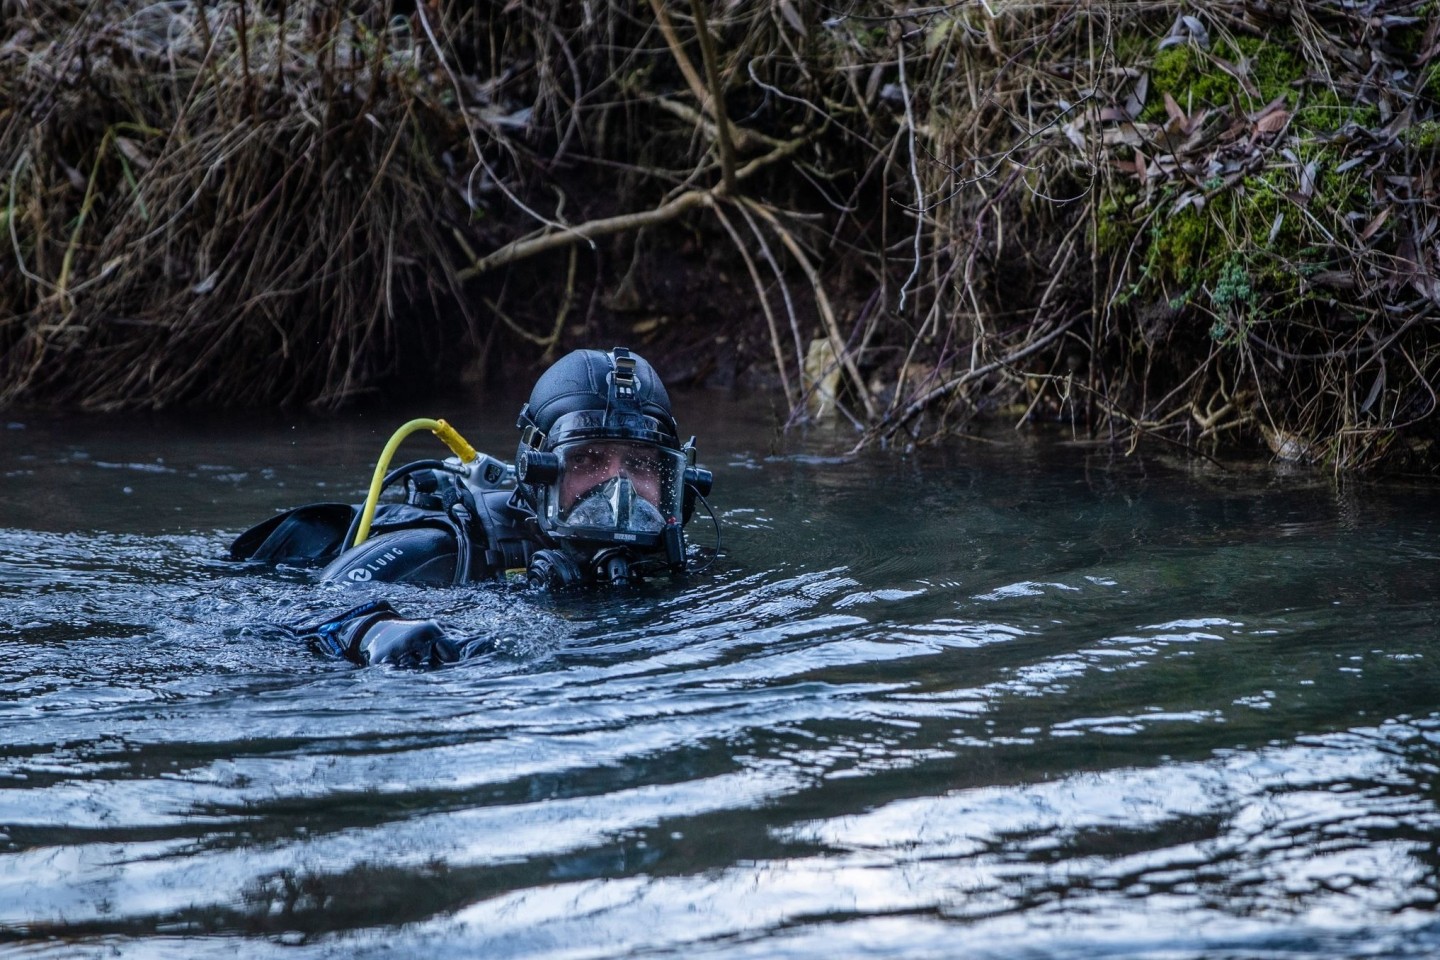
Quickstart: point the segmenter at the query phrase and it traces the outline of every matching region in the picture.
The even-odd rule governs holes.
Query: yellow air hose
[[[446,445],[465,465],[477,459],[478,455],[472,446],[450,425],[443,419],[418,418],[407,422],[397,429],[385,446],[377,462],[354,541],[351,546],[358,546],[368,538],[387,470],[392,459],[401,442],[411,434],[422,429],[428,429]]]

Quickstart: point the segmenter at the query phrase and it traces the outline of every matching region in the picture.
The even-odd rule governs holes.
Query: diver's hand
[[[374,601],[351,609],[327,621],[288,628],[293,633],[325,655],[347,659],[360,665],[385,664],[414,667],[427,667],[452,662],[489,651],[491,644],[488,637],[456,640],[446,636],[436,620],[404,620],[387,601]]]
[[[368,662],[362,650],[363,639],[368,630],[380,622],[399,620],[400,616],[387,601],[373,601],[353,608],[325,621],[290,625],[286,627],[293,635],[326,656],[348,659],[363,665]]]
[[[377,621],[367,627],[358,638],[358,658],[352,658],[363,664],[389,664],[408,667],[424,667],[433,666],[455,659],[446,655],[450,644],[435,620],[408,620],[395,618]]]

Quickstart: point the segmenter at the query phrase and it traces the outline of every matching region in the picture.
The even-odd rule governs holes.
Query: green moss
[[[1276,313],[1288,312],[1315,295],[1304,285],[1305,278],[1321,270],[1334,268],[1334,236],[1346,234],[1346,214],[1367,209],[1371,199],[1365,178],[1354,170],[1341,175],[1326,172],[1339,164],[1340,154],[1333,148],[1309,144],[1307,162],[1313,162],[1318,170],[1315,191],[1306,203],[1298,200],[1293,172],[1275,169],[1243,178],[1224,190],[1213,186],[1203,202],[1151,218],[1146,239],[1145,258],[1129,296],[1142,299],[1205,300],[1218,319],[1210,333],[1217,341],[1231,342],[1247,324]],[[1154,203],[1165,211],[1173,211],[1181,188],[1175,186]],[[1184,297],[1175,296],[1176,287],[1192,291]]]
[[[1305,76],[1305,63],[1282,43],[1266,38],[1245,36],[1235,41],[1218,43],[1211,54],[1189,43],[1173,46],[1157,53],[1150,66],[1151,89],[1155,95],[1142,114],[1142,119],[1152,122],[1163,120],[1165,114],[1163,94],[1168,93],[1187,113],[1204,107],[1216,108],[1225,106],[1237,98],[1258,99],[1257,106],[1282,96],[1292,105],[1299,99],[1295,82]],[[1249,86],[1259,97],[1252,96],[1230,71],[1221,67],[1216,61],[1223,61],[1246,76]]]
[[[1256,37],[1245,36],[1236,41],[1239,65],[1243,64],[1253,85],[1258,89],[1261,103],[1267,103],[1282,96],[1293,106],[1299,94],[1293,83],[1305,76],[1306,70],[1303,60],[1297,57],[1282,43]]]
[[[1210,218],[1192,205],[1170,217],[1156,218],[1152,227],[1152,249],[1157,258],[1157,264],[1165,274],[1176,280],[1185,281],[1196,275],[1206,261],[1207,249],[1211,234]]]
[[[1227,104],[1239,91],[1239,85],[1233,77],[1213,65],[1204,52],[1187,43],[1167,48],[1156,55],[1150,69],[1150,100],[1140,118],[1150,122],[1161,122],[1166,117],[1163,94],[1168,93],[1184,111],[1191,111],[1204,107],[1212,107]]]
[[[1357,104],[1342,99],[1333,89],[1323,88],[1308,93],[1302,106],[1296,112],[1292,125],[1299,133],[1326,134],[1335,132],[1352,123],[1362,127],[1371,127],[1379,124],[1379,111],[1374,105]]]
[[[1430,23],[1440,9],[1440,3],[1430,1],[1418,5],[1410,14],[1413,18],[1412,22],[1393,27],[1388,31],[1388,39],[1393,48],[1408,57],[1414,57],[1422,51]]]
[[[1132,66],[1140,63],[1149,58],[1150,54],[1153,49],[1153,43],[1150,39],[1134,33],[1122,33],[1115,38],[1113,47],[1115,60],[1121,66]]]
[[[883,49],[888,44],[888,27],[882,24],[868,26],[857,24],[852,27],[851,32],[855,42],[861,50],[871,51]]]
[[[1395,49],[1409,57],[1413,56],[1420,51],[1424,35],[1424,30],[1415,28],[1391,31],[1390,37]]]
[[[1373,211],[1376,205],[1374,189],[1360,166],[1341,173],[1336,173],[1341,161],[1339,154],[1333,151],[1326,151],[1321,157],[1318,170],[1315,199],[1311,205],[1323,212],[1341,216],[1352,211]]]
[[[1434,62],[1427,67],[1419,85],[1421,93],[1435,100],[1440,101],[1440,62]]]
[[[1314,169],[1313,193],[1307,200],[1299,197],[1299,173],[1293,169],[1271,169],[1243,178],[1228,191],[1213,196],[1207,208],[1226,235],[1255,248],[1268,250],[1288,262],[1303,262],[1311,257],[1305,250],[1327,248],[1335,236],[1347,234],[1346,215],[1367,211],[1373,206],[1373,188],[1360,166],[1336,174],[1345,157],[1336,148],[1324,144],[1297,144],[1300,166]]]
[[[1419,149],[1432,148],[1440,144],[1440,121],[1432,120],[1426,120],[1409,126],[1401,132],[1400,139],[1408,146]]]
[[[1158,52],[1154,58],[1150,70],[1150,81],[1153,89],[1172,92],[1185,86],[1195,71],[1195,61],[1199,54],[1192,46],[1187,44],[1173,46]]]
[[[1135,235],[1135,228],[1131,220],[1130,211],[1137,201],[1137,197],[1130,192],[1119,196],[1111,195],[1101,201],[1095,226],[1094,244],[1098,249],[1108,252],[1120,252],[1130,245]]]

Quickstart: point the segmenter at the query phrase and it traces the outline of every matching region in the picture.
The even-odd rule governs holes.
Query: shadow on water
[[[400,420],[434,411],[294,421],[23,421],[0,435],[0,900],[0,952],[41,955],[529,956],[1420,957],[1440,952],[1437,764],[1440,753],[1434,574],[1440,551],[1440,516],[1427,489],[1349,484],[1263,467],[1229,469],[1048,442],[971,443],[909,455],[827,456],[833,437],[777,437],[764,412],[706,396],[681,402],[681,424],[706,423],[701,458],[714,470],[726,552],[706,575],[606,596],[552,597],[502,589],[371,588],[404,611],[497,640],[497,655],[435,672],[348,668],[297,647],[276,625],[334,611],[362,595],[312,583],[304,571],[247,570],[219,559],[233,534],[273,510],[314,499],[359,500],[378,449]],[[514,444],[507,416],[464,428],[479,448],[507,457]]]

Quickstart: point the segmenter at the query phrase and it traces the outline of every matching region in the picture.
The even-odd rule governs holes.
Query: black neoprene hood
[[[552,443],[558,438],[550,436],[558,420],[568,415],[585,411],[595,411],[618,426],[625,413],[635,413],[654,418],[665,435],[660,441],[666,446],[678,448],[678,434],[666,388],[653,368],[645,359],[622,348],[609,352],[589,349],[574,351],[554,363],[537,381],[528,402],[521,412],[517,426],[523,429],[530,427],[550,438]],[[633,361],[634,395],[623,402],[623,409],[617,409],[610,403],[613,395],[611,377],[617,370],[617,359]]]

